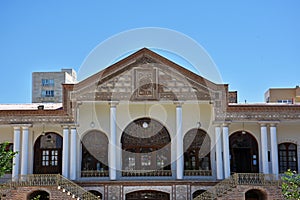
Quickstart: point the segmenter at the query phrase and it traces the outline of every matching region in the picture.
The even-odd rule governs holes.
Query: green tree
[[[294,171],[289,170],[283,175],[282,180],[283,180],[282,187],[282,192],[285,198],[288,199],[296,200],[300,200],[300,174],[298,174]]]
[[[18,153],[13,151],[9,149],[9,142],[5,142],[1,144],[0,145],[0,177],[4,176],[4,174],[11,172],[12,168],[12,161],[13,157]]]

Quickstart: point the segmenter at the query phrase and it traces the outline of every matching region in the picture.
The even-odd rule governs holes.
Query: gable
[[[85,80],[75,85],[72,95],[72,99],[78,101],[110,101],[114,100],[125,101],[132,101],[155,100],[159,101],[168,100],[174,101],[199,100],[209,101],[220,95],[220,89],[222,85],[215,84],[205,79],[161,56],[147,49],[143,49],[126,58]]]

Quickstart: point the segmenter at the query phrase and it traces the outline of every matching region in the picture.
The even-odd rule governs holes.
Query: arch
[[[123,159],[122,166],[123,170],[170,170],[171,154],[171,139],[169,133],[165,127],[161,123],[154,119],[148,118],[139,118],[130,123],[124,130],[122,134],[121,139]]]
[[[283,173],[289,169],[290,169],[293,171],[298,171],[298,163],[297,148],[297,144],[292,143],[288,142],[284,142],[286,143],[280,143],[278,146],[278,154],[279,172],[282,173]]]
[[[37,190],[32,192],[28,195],[27,200],[32,200],[36,199],[43,200],[48,200],[50,199],[50,195],[47,191],[41,190]]]
[[[165,192],[158,191],[152,190],[140,190],[135,192],[127,193],[125,196],[125,200],[139,200],[143,199],[152,200],[169,200],[170,198],[170,194]]]
[[[93,194],[99,198],[102,199],[102,193],[98,192],[100,191],[92,190],[87,191]]]
[[[54,174],[61,173],[62,171],[62,144],[63,138],[58,134],[54,132],[48,132],[43,135],[39,136],[35,142],[34,147],[34,168],[33,170],[35,174]]]
[[[248,190],[245,194],[245,200],[266,200],[267,198],[266,194],[262,191],[257,189],[252,189]]]
[[[251,133],[243,131],[239,131],[234,133],[229,137],[230,153],[230,162],[231,172],[244,173],[258,173],[259,171],[259,158],[258,143],[256,139]]]
[[[211,170],[210,154],[210,150],[211,142],[209,135],[203,130],[201,129],[190,129],[184,136],[184,164],[185,162],[184,169],[187,170]]]
[[[195,198],[206,191],[207,190],[203,190],[199,189],[201,190],[196,190],[192,195],[193,200]]]
[[[89,175],[87,175],[87,171],[97,171],[100,173],[92,173],[94,177],[95,176],[101,176],[101,172],[107,171],[108,169],[108,142],[109,144],[108,138],[105,133],[102,132],[97,130],[93,130],[91,131],[90,131],[84,135],[81,141],[82,147],[82,160],[81,164],[82,176],[84,177],[86,176],[90,176],[90,172]]]

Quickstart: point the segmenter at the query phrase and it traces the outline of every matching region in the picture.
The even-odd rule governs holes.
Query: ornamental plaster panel
[[[186,200],[188,195],[188,186],[186,185],[176,185],[176,200]]]
[[[123,199],[121,197],[121,186],[108,186],[108,199],[113,200],[119,200]]]

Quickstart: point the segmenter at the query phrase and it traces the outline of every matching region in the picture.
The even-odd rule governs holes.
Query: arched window
[[[289,169],[293,170],[291,171],[296,171],[298,170],[297,151],[297,145],[292,143],[282,143],[278,145],[279,161],[279,172],[282,173],[283,173]]]
[[[184,167],[185,170],[211,170],[210,153],[210,139],[207,133],[204,131],[200,129],[191,129],[184,137],[184,160],[185,164]]]
[[[48,192],[42,190],[39,190],[32,192],[28,197],[27,199],[30,200],[36,199],[43,200],[49,200],[50,198],[50,196]]]
[[[108,140],[107,136],[103,133],[99,131],[92,131],[88,133],[82,138],[82,160],[81,167],[82,171],[81,175],[84,177],[91,176],[107,176],[108,166]]]
[[[44,135],[41,135],[36,141],[34,145],[34,173],[39,174],[50,174],[61,173],[62,171],[62,144],[63,138],[59,135],[58,134],[49,132]]]
[[[142,118],[134,121],[127,126],[122,135],[121,140],[123,152],[123,163],[122,161],[123,170],[127,171],[134,170],[170,170],[170,162],[171,153],[170,151],[171,139],[167,130],[161,123],[153,119],[147,118]]]

